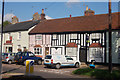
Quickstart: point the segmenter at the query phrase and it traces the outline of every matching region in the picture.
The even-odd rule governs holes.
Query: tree
[[[8,26],[6,25],[12,24],[8,21],[4,21],[3,24],[3,26]]]

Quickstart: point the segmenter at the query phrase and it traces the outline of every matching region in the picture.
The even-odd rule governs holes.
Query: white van
[[[79,60],[75,60],[72,58],[68,56],[64,55],[47,55],[44,60],[44,65],[46,65],[46,67],[50,67],[48,66],[52,67],[56,67],[58,69],[62,66],[73,66],[77,68],[78,68],[81,64]]]

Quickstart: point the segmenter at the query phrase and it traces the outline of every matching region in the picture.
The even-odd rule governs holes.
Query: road
[[[44,65],[34,65],[34,71],[33,75],[36,76],[40,76],[38,77],[46,80],[49,79],[54,79],[52,78],[57,79],[55,78],[59,79],[63,78],[61,79],[65,79],[74,80],[72,79],[77,80],[89,80],[87,79],[92,80],[93,80],[93,79],[90,78],[85,76],[78,76],[71,74],[73,70],[77,69],[75,68],[70,68],[72,67],[66,68],[57,69],[45,68]],[[11,64],[12,65],[8,64],[2,64],[2,68],[3,66],[2,71],[3,72],[2,75],[6,75],[10,74],[14,75],[15,74],[24,74],[25,72],[25,66],[21,65]],[[94,79],[94,80],[95,80],[97,79]]]

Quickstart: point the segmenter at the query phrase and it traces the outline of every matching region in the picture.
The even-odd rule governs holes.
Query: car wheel
[[[12,61],[10,60],[7,62],[10,64],[12,64]]]
[[[55,68],[56,66],[56,69],[60,69],[60,64],[56,64]]]
[[[77,68],[79,68],[79,63],[76,63],[75,66]]]
[[[38,60],[37,63],[38,65],[42,65],[42,60]]]

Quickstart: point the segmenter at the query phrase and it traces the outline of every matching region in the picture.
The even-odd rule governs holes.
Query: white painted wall
[[[6,40],[9,40],[9,33],[10,35],[11,36],[12,36],[13,50],[13,52],[17,52],[18,46],[18,45],[22,45],[21,46],[22,51],[24,46],[25,47],[28,49],[29,45],[28,46],[29,40],[28,31],[20,31],[19,32],[14,32],[6,33],[3,34],[3,50],[5,53],[5,46],[10,46],[8,45],[4,45],[5,42],[6,44]],[[19,33],[20,32],[21,32],[21,39],[18,39],[19,35]]]

